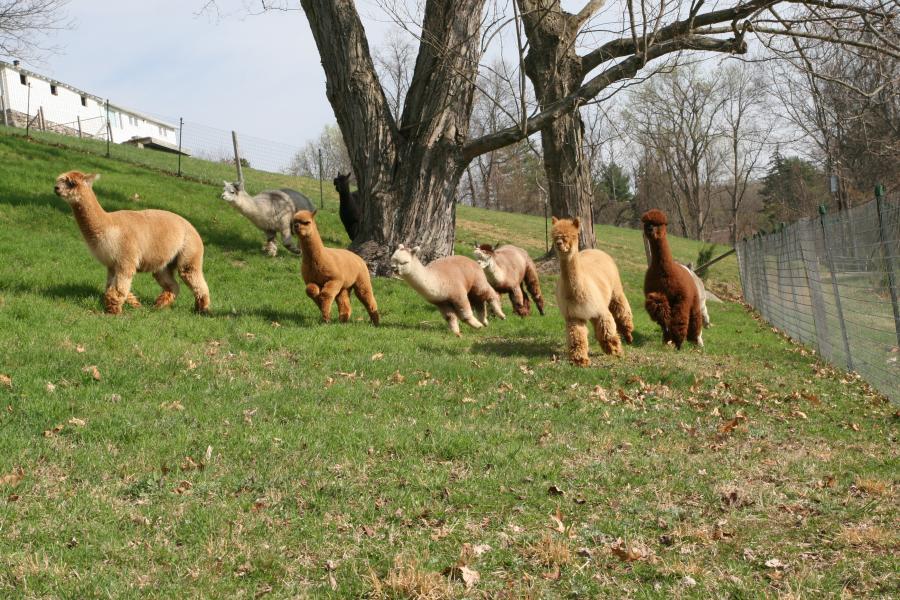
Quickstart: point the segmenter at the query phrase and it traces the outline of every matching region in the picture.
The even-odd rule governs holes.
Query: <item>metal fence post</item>
[[[320,147],[318,150],[319,182],[320,186],[320,209],[324,209],[324,198],[323,183],[324,177],[323,168],[322,151]]]
[[[835,305],[840,326],[848,370],[853,371],[853,365],[846,325],[843,315],[839,290],[837,282],[833,258],[825,225],[825,210],[824,206],[819,206],[820,218],[820,222],[823,235],[823,239],[827,265],[830,273],[833,291],[835,298]]]
[[[887,274],[892,304],[894,322],[898,345],[900,347],[900,305],[898,305],[898,292],[897,288],[898,280],[895,269],[895,263],[893,254],[889,244],[888,234],[884,220],[884,212],[883,202],[884,188],[882,184],[878,184],[875,189],[875,194],[876,208],[879,226],[880,243],[885,261],[885,266]]]
[[[233,130],[231,131],[234,150],[235,163],[237,171],[238,181],[241,189],[244,189],[244,179],[242,169],[238,140],[236,132]]]
[[[26,117],[26,137],[30,137],[30,106],[31,88],[31,84],[32,83],[28,82],[27,89]]]
[[[182,151],[183,129],[183,118],[179,118],[178,146],[177,170],[177,174],[180,178],[182,175]]]
[[[112,134],[110,119],[110,112],[109,101],[107,98],[105,103],[106,113],[106,124],[107,134],[106,153],[106,157],[109,158],[110,156],[110,146]]]

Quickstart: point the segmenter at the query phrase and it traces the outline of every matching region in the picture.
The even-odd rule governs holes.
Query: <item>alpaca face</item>
[[[343,190],[349,192],[349,182],[350,174],[349,172],[346,174],[338,174],[333,180],[333,184],[335,188],[339,193]]]
[[[578,236],[580,223],[577,218],[573,220],[563,219],[558,219],[554,217],[553,220],[552,234],[554,247],[558,254],[568,254],[572,252],[577,252],[579,245]]]
[[[70,205],[78,204],[81,200],[81,186],[85,186],[90,189],[94,181],[99,178],[99,174],[90,174],[86,175],[77,171],[70,171],[59,175],[54,186],[54,192]]]
[[[314,213],[302,209],[293,215],[291,223],[291,230],[300,237],[307,238],[317,235],[317,230],[314,218]]]
[[[411,272],[413,267],[415,255],[419,247],[411,248],[406,248],[402,243],[398,248],[391,257],[391,267],[393,272],[401,277]]]
[[[473,252],[476,261],[482,269],[490,268],[494,262],[494,252],[490,245],[476,245]]]
[[[650,209],[642,217],[644,235],[650,240],[655,241],[666,237],[667,218],[665,213],[658,209]]]
[[[235,203],[239,191],[238,184],[226,182],[223,182],[224,186],[221,198],[227,202],[231,203]]]

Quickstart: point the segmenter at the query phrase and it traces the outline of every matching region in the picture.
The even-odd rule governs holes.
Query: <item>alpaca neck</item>
[[[300,244],[303,260],[308,259],[314,263],[321,262],[325,254],[325,248],[317,231],[314,231],[310,236],[299,236]]]
[[[573,250],[573,251],[560,255],[560,281],[564,282],[566,286],[576,294],[580,291],[582,287],[580,259],[578,249]]]
[[[437,276],[421,263],[418,259],[414,258],[410,264],[410,271],[403,275],[403,278],[419,293],[428,299],[436,299],[437,291],[440,287],[440,282]]]
[[[651,266],[656,266],[663,267],[674,266],[674,260],[671,253],[668,242],[666,237],[662,237],[657,239],[650,239],[649,242],[651,253],[650,261]]]
[[[505,276],[506,274],[503,268],[497,263],[496,259],[493,259],[484,271],[490,283],[495,284],[502,281],[505,281]]]
[[[235,199],[234,203],[240,212],[245,213],[250,213],[255,212],[256,206],[253,197],[243,190],[239,190],[235,195]]]
[[[82,188],[80,196],[80,202],[71,205],[77,223],[85,238],[92,239],[96,237],[100,231],[108,225],[110,220],[109,214],[104,210],[98,202],[94,193],[88,188]]]

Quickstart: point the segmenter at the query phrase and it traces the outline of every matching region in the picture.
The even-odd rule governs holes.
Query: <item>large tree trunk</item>
[[[461,153],[468,129],[476,74],[480,58],[479,31],[484,0],[450,0],[426,3],[420,48],[400,123],[395,121],[378,78],[354,0],[301,0],[313,33],[326,75],[326,90],[349,151],[363,206],[362,227],[352,246],[380,275],[386,272],[391,252],[398,243],[421,244],[425,261],[453,253],[455,225],[455,192],[466,165]]]
[[[562,10],[558,0],[518,0],[530,48],[525,60],[525,71],[533,85],[541,108],[545,109],[569,95],[581,86],[583,78],[582,60],[576,51],[576,39],[581,19]],[[549,188],[549,202],[553,216],[564,218],[580,217],[582,223],[579,240],[581,248],[593,248],[595,242],[592,210],[592,189],[590,168],[584,152],[583,142],[584,126],[578,109],[561,116],[541,131],[544,166]]]

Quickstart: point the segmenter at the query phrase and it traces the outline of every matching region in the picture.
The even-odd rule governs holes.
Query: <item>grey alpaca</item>
[[[266,190],[254,196],[250,196],[238,182],[232,183],[224,182],[224,188],[221,198],[230,204],[256,226],[266,234],[267,241],[262,250],[272,257],[277,256],[276,235],[281,232],[282,242],[287,249],[297,255],[301,252],[294,239],[291,229],[291,219],[298,210],[308,210],[312,212],[316,210],[310,199],[298,191],[286,188]]]

